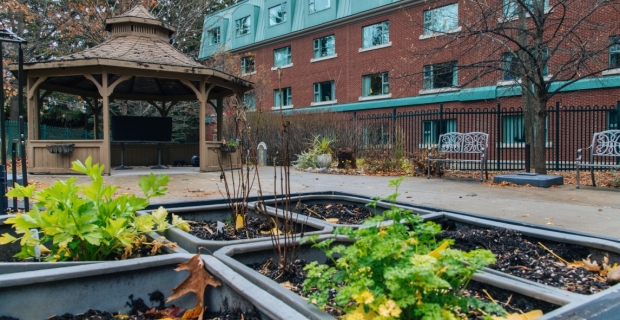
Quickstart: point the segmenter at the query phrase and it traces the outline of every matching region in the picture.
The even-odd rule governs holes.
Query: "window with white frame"
[[[620,68],[620,36],[615,36],[610,38],[609,57],[609,68]]]
[[[330,0],[309,0],[309,12],[311,13],[319,11],[330,8]]]
[[[244,74],[249,74],[255,72],[255,57],[253,56],[245,56],[247,57],[243,57],[240,59],[241,63],[241,73]]]
[[[334,81],[324,81],[326,82],[314,83],[314,102],[322,102],[331,101],[335,100],[335,92]]]
[[[423,138],[422,140],[424,145],[428,145],[437,144],[440,133],[442,131],[440,127],[442,121],[438,120],[424,120],[423,123]],[[443,119],[444,133],[457,132],[457,119]]]
[[[279,89],[274,90],[274,107],[277,108],[291,106],[292,104],[292,94],[291,87],[286,87],[288,88],[282,88],[282,90],[277,90]]]
[[[458,27],[458,3],[449,5],[429,10],[424,11],[424,35],[429,35],[439,33],[445,33],[455,29]]]
[[[512,115],[508,116],[502,116],[502,142],[507,144],[524,143],[525,141],[524,119],[523,115]],[[548,141],[548,118],[545,118],[545,141]]]
[[[389,73],[387,72],[380,73],[362,76],[362,96],[364,97],[389,94]]]
[[[245,93],[243,99],[243,104],[247,109],[248,110],[255,110],[256,108],[256,98],[254,94],[255,93]]]
[[[534,9],[535,9],[534,5],[538,4],[542,1],[544,1],[544,6],[543,11],[548,10],[549,6],[549,0],[527,0],[523,1],[513,0],[503,0],[503,11],[504,17],[508,18],[512,18],[518,16],[519,8],[522,4],[519,3],[522,3],[526,5],[524,7],[526,15],[530,15],[529,12],[535,12]]]
[[[450,62],[442,63],[431,65],[424,66],[424,78],[423,89],[427,90],[432,89],[455,87],[458,85],[457,78],[457,61],[452,61]]]
[[[502,79],[505,81],[518,80],[519,78],[521,64],[517,52],[511,52],[509,53],[504,53],[502,59]],[[542,51],[542,58],[545,63],[542,72],[543,76],[548,76],[548,48],[544,47],[541,51]]]
[[[314,59],[331,56],[335,55],[335,38],[334,34],[329,36],[323,37],[318,39],[314,39]]]
[[[269,8],[269,26],[273,26],[287,21],[287,17],[286,6],[287,4],[288,3],[284,2],[280,4],[273,7]]]
[[[250,16],[247,16],[242,18],[235,21],[236,27],[236,36],[240,36],[245,35],[250,33],[251,25],[251,21]]]
[[[207,32],[208,44],[210,45],[214,45],[220,43],[220,27],[214,27],[216,28],[209,29]]]
[[[363,27],[362,31],[363,39],[362,48],[367,48],[381,45],[389,43],[389,21],[385,21],[379,23]]]
[[[292,47],[288,46],[287,47],[281,48],[274,50],[274,67],[278,67],[288,65],[292,63],[291,52],[291,48]]]

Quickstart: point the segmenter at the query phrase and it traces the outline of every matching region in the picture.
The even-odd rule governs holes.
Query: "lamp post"
[[[2,162],[0,165],[0,173],[3,177],[0,177],[0,215],[7,212],[8,205],[6,197],[7,185],[7,181],[6,162],[7,158],[6,153],[6,120],[4,106],[5,102],[4,95],[4,83],[3,54],[3,42],[17,43],[18,47],[18,105],[20,116],[23,103],[23,52],[22,45],[27,41],[19,37],[12,32],[5,28],[0,28],[0,68],[3,70],[0,76],[0,142],[1,153],[0,159]],[[23,185],[27,185],[25,154],[24,155],[25,148],[23,143],[25,139],[23,121],[21,121],[20,130],[20,136],[22,151],[22,180]],[[25,210],[28,211],[29,207],[28,199],[24,199]],[[17,182],[13,181],[14,185]]]

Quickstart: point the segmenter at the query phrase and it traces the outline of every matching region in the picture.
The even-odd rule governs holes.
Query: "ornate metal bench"
[[[611,168],[616,168],[620,169],[620,165],[618,161],[620,158],[620,130],[609,130],[605,131],[594,133],[591,145],[584,149],[578,149],[577,154],[576,167],[577,171],[576,174],[577,190],[580,186],[580,170],[583,168],[589,168],[590,170],[593,186],[596,187],[594,172],[594,167]],[[583,150],[589,150],[589,162],[582,162],[582,155]],[[595,162],[595,157],[604,157],[603,159],[607,160],[611,158],[611,161]]]
[[[428,165],[428,173],[427,178],[430,179],[431,162],[461,162],[480,163],[480,173],[481,171],[480,181],[483,181],[483,172],[486,172],[486,179],[488,179],[487,157],[488,147],[488,139],[489,135],[487,133],[479,132],[462,133],[456,132],[440,134],[438,141],[437,151],[446,154],[480,154],[480,159],[467,159],[433,158],[430,147],[429,146]]]

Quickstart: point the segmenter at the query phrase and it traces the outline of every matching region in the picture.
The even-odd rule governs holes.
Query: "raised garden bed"
[[[0,316],[22,319],[46,319],[51,316],[56,315],[85,313],[90,308],[102,311],[127,313],[131,311],[131,302],[140,298],[149,304],[149,294],[159,291],[167,297],[175,287],[182,283],[189,274],[187,271],[178,272],[174,271],[178,264],[187,262],[193,256],[188,254],[172,254],[151,259],[139,259],[100,263],[96,265],[77,266],[54,270],[42,270],[4,275],[0,275],[0,300],[2,304]],[[256,310],[261,319],[305,319],[305,317],[282,302],[241,277],[223,264],[210,256],[202,256],[207,271],[222,284],[218,287],[208,287],[205,293],[204,304],[209,312],[218,312],[226,310],[239,310],[250,313]],[[174,304],[184,309],[192,309],[195,304],[195,295],[187,294],[167,305]]]
[[[252,267],[264,265],[267,260],[276,258],[270,244],[262,243],[256,243],[245,246],[230,246],[217,251],[214,256],[239,273],[271,294],[281,299],[304,315],[312,319],[334,319],[333,316],[311,304],[305,299],[287,288],[291,284],[282,285],[256,271]],[[480,294],[480,287],[513,296],[512,306],[521,306],[544,307],[546,312],[557,308],[561,309],[574,303],[582,302],[585,298],[579,295],[568,293],[556,288],[541,285],[515,277],[506,277],[501,274],[483,272],[473,276],[474,284],[470,289],[470,294]],[[306,261],[313,261],[326,262],[327,258],[320,250],[312,248],[310,244],[302,244],[297,257]],[[343,237],[338,237],[336,244],[347,244],[350,239]],[[319,236],[319,241],[329,239],[331,235]],[[525,296],[517,302],[516,295]]]
[[[210,254],[225,246],[238,244],[258,242],[271,240],[270,234],[254,233],[257,237],[252,238],[248,238],[246,234],[236,238],[232,238],[225,235],[215,240],[202,239],[195,235],[176,228],[170,228],[164,232],[164,236],[169,240],[175,242],[182,248],[192,253],[197,253],[200,249],[202,253],[206,253]],[[170,208],[167,209],[169,213],[173,213],[188,221],[197,222],[207,221],[217,225],[217,221],[225,222],[229,225],[232,223],[230,209],[228,204],[221,204],[197,206],[177,207],[173,204]],[[295,229],[299,230],[298,237],[316,234],[332,233],[332,228],[316,221],[303,217],[294,216]],[[248,213],[247,221],[256,220],[266,223],[267,219],[264,214],[258,213],[251,209]],[[276,217],[276,210],[272,208],[267,207],[267,214],[271,217]],[[208,235],[211,233],[195,230],[194,233]],[[197,229],[205,229],[203,225],[198,225]],[[208,227],[212,232],[216,232],[215,228]],[[149,212],[145,210],[137,213],[142,214]],[[282,211],[280,210],[278,214],[281,220]],[[252,202],[248,206],[253,207]],[[168,205],[164,203],[164,208]]]
[[[390,209],[390,204],[383,201],[378,202],[376,208],[366,206],[371,200],[367,198],[358,196],[343,194],[324,195],[318,194],[308,194],[304,195],[292,196],[290,202],[292,211],[298,214],[306,216],[318,222],[332,227],[345,226],[349,226],[353,227],[361,225],[366,219],[375,215],[381,215],[385,211]],[[423,215],[433,213],[434,211],[416,207],[407,207],[397,204],[396,207],[407,208],[416,214]],[[264,200],[265,206],[283,208],[283,202],[272,199]]]

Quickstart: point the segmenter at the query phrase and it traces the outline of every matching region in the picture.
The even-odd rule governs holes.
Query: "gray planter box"
[[[223,248],[214,253],[214,257],[220,260],[225,264],[270,294],[281,299],[307,317],[311,319],[334,319],[333,317],[316,307],[300,296],[290,291],[274,281],[249,268],[247,264],[261,263],[270,258],[274,258],[274,252],[270,243],[256,243],[243,246],[231,246]],[[514,277],[493,271],[489,272],[485,271],[475,275],[473,280],[487,285],[521,294],[540,300],[563,306],[562,309],[584,301],[585,297],[548,286],[538,284],[531,281]],[[307,261],[318,261],[323,262],[327,260],[325,256],[320,250],[311,248],[311,244],[302,244],[299,251],[298,257]],[[346,243],[350,241],[347,237],[338,236],[336,243]],[[336,236],[330,235],[319,236],[319,241]]]
[[[158,289],[168,298],[172,289],[184,281],[190,272],[186,271],[178,272],[174,271],[178,264],[186,262],[194,255],[186,254],[171,254],[152,258],[144,258],[70,267],[54,270],[45,270],[17,273],[9,275],[0,275],[0,296],[1,306],[0,315],[26,319],[44,319],[55,314],[61,315],[67,312],[75,314],[85,312],[90,308],[111,312],[126,312],[130,309],[126,305],[130,294],[134,299],[141,298],[148,304],[149,300],[148,294]],[[233,271],[211,256],[202,256],[207,271],[221,282],[222,286],[207,288],[204,302],[207,310],[217,312],[227,308],[247,311],[256,306],[263,319],[307,319],[278,299],[268,294]],[[185,309],[193,308],[195,303],[195,295],[188,294],[166,305],[174,304]]]
[[[267,242],[271,243],[271,237],[268,236],[259,238],[234,240],[230,241],[223,241],[207,240],[201,239],[177,228],[170,228],[164,232],[164,236],[169,240],[175,242],[182,248],[192,253],[196,253],[202,249],[201,253],[211,254],[216,251],[225,246],[258,242]],[[230,218],[230,211],[227,204],[181,207],[174,207],[167,209],[169,214],[173,213],[180,216],[185,220],[198,221],[225,221]],[[332,227],[326,225],[302,216],[294,215],[292,220],[299,225],[305,225],[305,231],[303,235],[306,236],[317,234],[328,234],[332,232]],[[275,217],[276,213],[275,209],[267,207],[267,213],[271,216]],[[248,215],[259,216],[265,216],[250,209]],[[142,210],[137,212],[139,214],[144,214],[151,211]],[[282,217],[282,212],[280,209],[277,215]],[[253,207],[253,203],[249,203],[248,206]],[[301,238],[301,233],[296,236]],[[166,203],[161,205],[166,207]]]
[[[5,245],[0,245],[0,275],[10,273],[59,268],[97,263],[102,261],[86,262],[5,262],[14,260],[13,256],[22,250],[18,241],[14,243]],[[11,216],[4,215],[0,217],[0,234],[9,233],[16,237],[16,235],[13,228],[9,225],[4,223],[5,220]],[[172,249],[165,247],[161,249],[165,254],[178,253],[189,253],[182,248]],[[162,236],[154,232],[147,234],[147,238],[154,239],[161,238]]]
[[[334,204],[352,205],[364,207],[372,200],[370,199],[362,197],[357,197],[353,195],[340,195],[306,194],[308,195],[291,196],[290,201],[290,205],[294,208],[293,212],[298,213],[306,206],[310,207],[317,204],[321,205]],[[314,216],[308,216],[308,221],[314,221],[318,223],[333,227],[342,227],[346,226],[356,228],[362,225],[354,225],[342,224],[329,222]],[[419,208],[412,206],[406,206],[398,204],[394,204],[395,207],[410,210],[415,214],[426,215],[436,212],[427,209]],[[385,211],[390,209],[391,207],[390,203],[383,201],[377,203],[376,214],[380,215]],[[283,204],[282,200],[267,199],[263,201],[266,206],[273,207],[276,205],[280,208],[283,208]],[[368,207],[372,212],[375,208]],[[304,215],[299,215],[299,217],[307,217]]]

